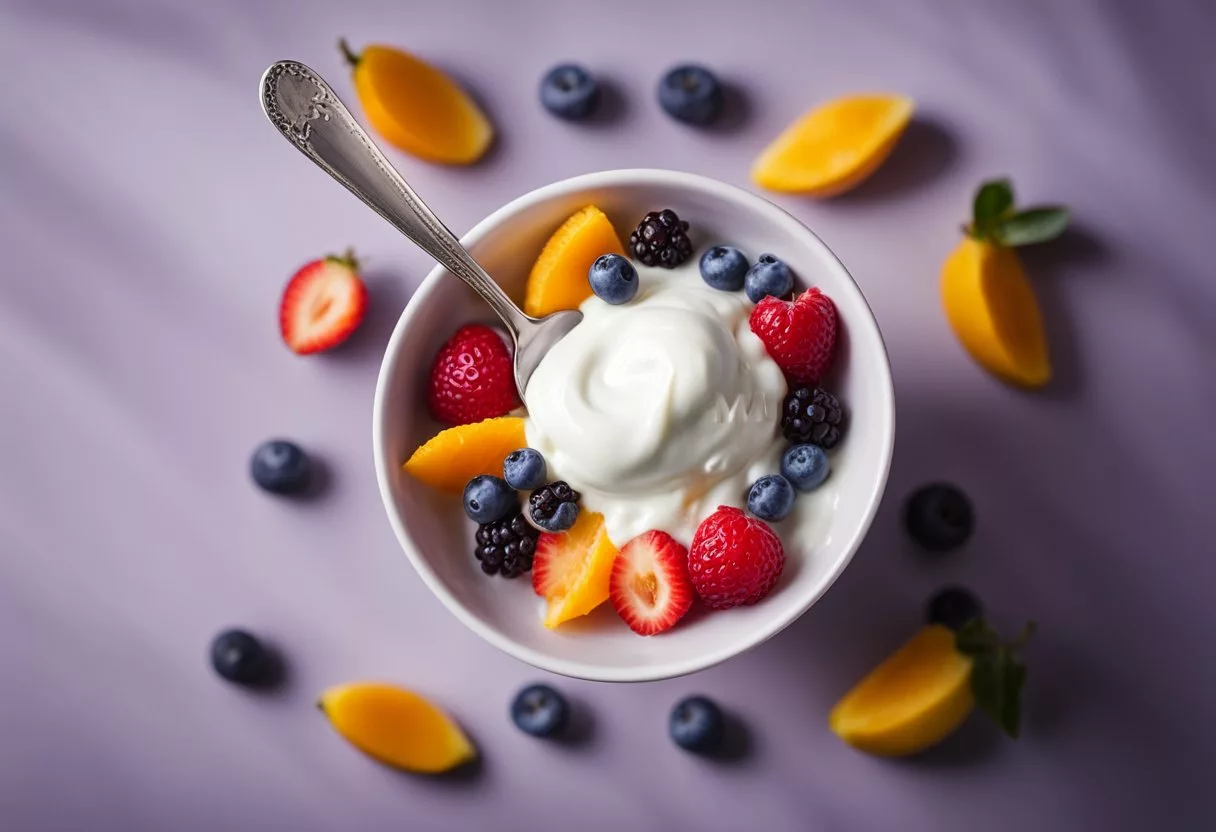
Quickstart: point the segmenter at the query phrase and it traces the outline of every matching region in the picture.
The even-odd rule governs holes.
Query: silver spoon
[[[538,320],[519,309],[402,178],[324,80],[307,66],[293,61],[279,61],[268,68],[261,80],[261,102],[268,119],[290,142],[447,269],[475,290],[501,318],[514,344],[514,375],[522,400],[529,379],[548,350],[583,319],[580,311],[561,311]]]

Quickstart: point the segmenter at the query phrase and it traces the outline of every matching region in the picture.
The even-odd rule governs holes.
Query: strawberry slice
[[[362,322],[367,304],[367,291],[358,274],[358,263],[353,254],[349,252],[342,256],[331,255],[307,263],[294,274],[285,288],[280,307],[280,326],[283,340],[296,354],[305,355],[329,349],[345,341]]]
[[[663,531],[648,531],[630,541],[621,549],[614,562],[609,585],[609,596],[614,609],[634,632],[644,636],[654,635],[668,630],[682,618],[692,605],[694,593],[687,566],[687,550]]]

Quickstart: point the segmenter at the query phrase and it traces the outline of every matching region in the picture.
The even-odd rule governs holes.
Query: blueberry
[[[739,249],[729,246],[715,246],[705,251],[700,260],[700,273],[705,282],[713,288],[725,291],[737,291],[743,288],[745,276],[749,267],[746,257]]]
[[[269,652],[258,639],[246,631],[238,629],[231,629],[222,632],[213,639],[211,647],[211,663],[216,672],[226,680],[243,685],[257,685],[267,681],[272,671],[273,665]]]
[[[973,530],[974,518],[972,507],[966,496],[955,486],[944,483],[933,483],[920,488],[911,495],[906,504],[904,518],[907,529],[912,538],[925,549],[935,552],[943,552],[956,549],[966,542]]]
[[[575,64],[561,64],[551,69],[543,76],[540,86],[540,98],[544,107],[556,116],[571,120],[578,120],[587,117],[597,106],[599,99],[599,88],[593,76],[584,68]]]
[[[781,462],[781,473],[787,479],[800,491],[811,491],[823,484],[830,471],[830,465],[826,452],[818,446],[809,444],[797,444],[789,448],[783,455]]]
[[[535,737],[550,737],[560,732],[567,722],[569,709],[566,700],[558,691],[547,685],[541,684],[534,684],[523,689],[517,694],[511,705],[510,711],[513,722],[522,731]]]
[[[552,532],[564,531],[572,527],[577,519],[579,511],[578,505],[573,502],[562,502],[556,508],[551,517],[541,520],[533,517],[539,527],[547,531]]]
[[[626,303],[636,295],[639,285],[638,273],[632,263],[625,257],[615,254],[605,254],[596,259],[590,267],[588,277],[592,289],[596,295],[609,304],[618,305]]]
[[[723,106],[723,95],[722,88],[716,76],[707,69],[697,65],[687,64],[672,68],[661,78],[658,90],[658,98],[661,108],[675,119],[687,123],[701,125],[709,124],[719,116]]]
[[[286,440],[271,440],[258,445],[251,458],[250,467],[251,475],[256,484],[267,491],[279,494],[299,494],[307,489],[311,474],[311,465],[308,456],[298,445]]]
[[[725,730],[725,720],[722,712],[717,704],[703,696],[691,696],[677,703],[670,714],[669,723],[669,731],[671,738],[677,745],[686,750],[701,753],[712,751],[721,744]]]
[[[487,475],[480,475],[469,481],[464,490],[463,497],[464,510],[471,519],[480,524],[492,523],[502,519],[519,507],[519,497],[515,490],[501,478]]]
[[[746,273],[744,285],[746,294],[756,304],[766,296],[784,297],[792,291],[794,284],[794,276],[789,267],[782,261],[770,254],[763,254],[753,266]]]
[[[536,450],[529,448],[523,448],[510,453],[504,460],[504,479],[513,489],[530,491],[540,487],[546,480],[546,464],[542,455]]]
[[[778,521],[785,518],[790,513],[796,496],[794,488],[790,481],[780,475],[765,475],[754,482],[748,492],[747,505],[752,514],[765,521]]]
[[[969,621],[983,616],[982,604],[974,594],[962,587],[951,586],[943,589],[933,596],[927,605],[926,614],[927,624],[940,624],[956,631]]]

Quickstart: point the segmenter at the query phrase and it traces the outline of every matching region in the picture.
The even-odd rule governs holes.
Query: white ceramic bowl
[[[642,639],[622,624],[607,602],[588,616],[549,631],[541,625],[541,604],[526,577],[512,581],[482,575],[472,555],[474,525],[464,517],[457,497],[439,494],[401,471],[403,461],[440,428],[427,416],[424,393],[433,354],[461,323],[494,320],[493,313],[456,278],[439,267],[429,274],[401,316],[389,342],[380,373],[374,402],[373,444],[380,491],[397,539],[427,585],[459,619],[496,647],[532,665],[564,675],[600,681],[646,681],[692,673],[724,661],[770,638],[805,612],[840,575],[867,532],[886,484],[894,433],[893,389],[885,347],[869,306],[847,271],[819,238],[789,214],[754,194],[701,176],[658,170],[619,170],[579,176],[528,193],[490,215],[465,236],[462,242],[511,295],[519,299],[532,263],[550,234],[569,214],[590,203],[599,206],[611,218],[622,239],[647,211],[669,207],[691,223],[696,256],[709,244],[721,242],[740,246],[751,258],[770,251],[790,264],[804,285],[821,287],[836,303],[842,324],[840,352],[830,385],[850,414],[846,438],[833,455],[833,472],[821,490],[829,516],[787,553],[787,565],[777,589],[758,605],[714,613],[696,611],[665,635]]]

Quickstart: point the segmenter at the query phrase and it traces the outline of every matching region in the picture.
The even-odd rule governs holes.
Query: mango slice
[[[866,676],[835,705],[830,714],[829,727],[845,742],[858,749],[875,755],[900,756],[917,753],[937,743],[956,730],[973,708],[970,680],[972,660],[955,650],[955,633],[941,625],[930,625],[921,631]]]
[[[551,629],[568,620],[588,614],[609,598],[610,575],[618,551],[607,535],[602,515],[584,510],[570,529],[562,533],[544,533],[538,541],[533,566],[533,587],[548,603],[543,625]]]
[[[873,173],[888,156],[912,118],[914,107],[912,99],[898,95],[876,94],[849,96],[830,101],[808,112],[782,132],[760,155],[754,164],[751,175],[757,185],[773,191],[804,194],[816,197],[834,196],[853,188]]]
[[[589,267],[601,255],[611,253],[627,256],[625,250],[607,216],[596,206],[587,206],[569,217],[548,240],[530,273],[525,292],[524,311],[534,317],[542,317],[557,311],[576,308],[593,293],[588,280]]]
[[[1040,311],[1032,289],[1014,249],[966,236],[945,261],[941,274],[941,296],[946,317],[964,348],[984,368],[1008,382],[1030,388],[1039,387],[1051,380],[1052,370]]]
[[[493,142],[494,130],[488,118],[473,100],[444,73],[414,55],[389,46],[372,45],[355,55],[342,40],[340,47],[352,67],[355,88],[371,127],[392,145],[427,161],[459,165],[471,164],[483,156]]]
[[[361,751],[384,764],[412,772],[434,774],[445,772],[476,758],[476,749],[456,723],[435,706],[414,692],[384,683],[360,682],[333,687],[323,693],[318,701],[318,706],[341,736]]]
[[[451,493],[460,493],[473,477],[483,474],[502,476],[504,459],[510,452],[526,446],[524,419],[520,417],[504,416],[484,420],[480,422],[452,427],[442,431],[415,451],[402,467],[406,472],[436,489]]]

